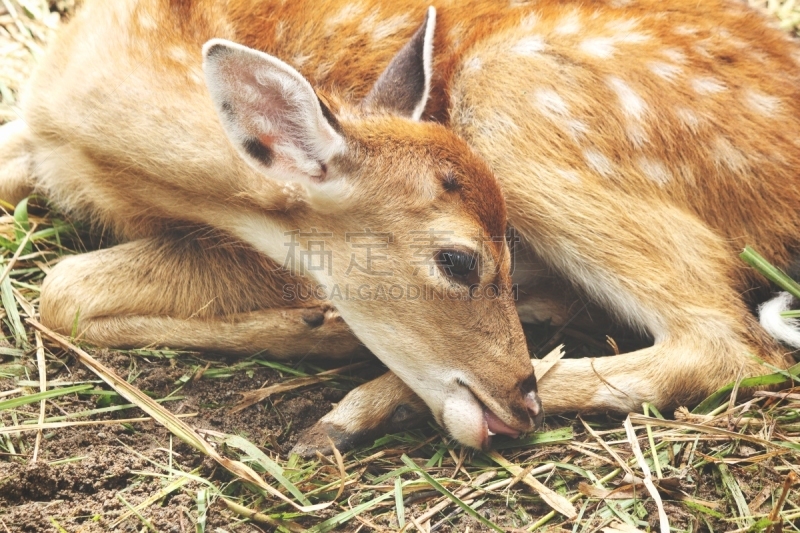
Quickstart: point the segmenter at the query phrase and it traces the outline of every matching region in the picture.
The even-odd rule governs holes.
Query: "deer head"
[[[212,40],[204,47],[204,69],[210,94],[230,141],[242,157],[268,180],[285,181],[286,209],[279,212],[254,209],[230,215],[229,229],[277,261],[314,281],[314,289],[330,299],[359,339],[426,402],[439,423],[459,442],[477,448],[486,447],[493,432],[514,435],[531,429],[542,414],[528,352],[512,297],[511,258],[505,238],[506,212],[503,194],[489,168],[466,143],[440,124],[420,121],[430,88],[435,11],[431,7],[422,26],[384,71],[367,97],[356,105],[349,105],[330,95],[318,95],[307,80],[287,64],[271,56],[224,40]],[[302,287],[288,288],[292,298],[301,297]]]

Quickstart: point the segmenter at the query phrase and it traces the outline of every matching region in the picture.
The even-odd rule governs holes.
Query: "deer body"
[[[427,2],[334,1],[310,2],[133,0],[89,3],[64,32],[31,85],[24,122],[0,149],[11,180],[2,185],[13,193],[22,167],[30,170],[34,186],[64,207],[115,231],[127,244],[66,260],[50,274],[43,291],[42,318],[53,327],[69,331],[78,308],[85,338],[100,345],[125,346],[151,343],[244,352],[266,349],[276,357],[311,354],[344,356],[359,349],[356,337],[395,371],[353,392],[306,437],[310,447],[327,434],[344,446],[374,431],[398,427],[426,410],[418,395],[456,439],[473,446],[487,445],[488,433],[525,431],[539,414],[520,326],[510,298],[509,253],[505,243],[493,241],[477,251],[468,246],[471,234],[502,235],[507,220],[518,232],[528,261],[515,266],[522,318],[569,320],[567,307],[546,297],[541,274],[548,271],[622,323],[653,336],[653,347],[608,358],[561,360],[539,384],[539,394],[548,412],[637,410],[644,400],[664,408],[695,402],[740,374],[768,373],[750,354],[783,368],[792,361],[758,323],[741,294],[763,284],[738,263],[737,250],[753,242],[778,266],[788,266],[797,251],[800,210],[800,47],[753,12],[734,1],[625,3],[441,1],[420,28]],[[332,232],[334,262],[348,265],[344,233],[368,229],[394,234],[389,259],[405,283],[438,284],[410,267],[414,231],[443,228],[459,250],[469,248],[489,270],[478,282],[499,286],[501,298],[444,303],[356,301],[287,300],[281,288],[299,279],[278,268],[287,254],[286,235],[297,228]],[[405,64],[397,57],[433,36],[432,75],[414,105],[390,109],[407,96],[386,81]],[[252,118],[274,94],[248,96],[266,63],[311,111],[280,131],[280,121],[292,121],[297,101],[266,122]],[[202,47],[211,39],[225,39],[279,58],[298,70],[318,92],[319,107],[281,64],[220,41]],[[345,278],[342,271],[299,273],[329,287]],[[283,133],[311,130],[285,152]],[[455,367],[442,382],[433,377]],[[302,236],[301,249],[315,239]]]

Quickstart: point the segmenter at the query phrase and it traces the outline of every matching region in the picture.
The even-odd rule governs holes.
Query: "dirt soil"
[[[217,483],[229,480],[228,473],[187,445],[173,438],[167,430],[153,422],[135,424],[60,428],[44,434],[37,463],[30,465],[34,432],[13,440],[20,457],[0,457],[0,531],[34,533],[50,531],[107,532],[115,519],[128,510],[125,502],[134,506],[164,488],[162,477],[164,469],[154,464],[167,465],[172,451],[173,467],[187,472],[200,467],[199,476]],[[174,414],[198,413],[189,419],[194,428],[241,435],[260,446],[286,456],[302,430],[313,424],[344,396],[345,390],[319,385],[282,395],[231,416],[228,409],[240,399],[237,392],[251,390],[279,380],[279,372],[267,368],[257,367],[234,373],[231,377],[190,380],[175,395],[184,399],[165,403]],[[160,359],[142,357],[104,350],[96,353],[96,358],[122,376],[133,377],[132,383],[155,398],[163,398],[180,387],[178,380],[195,372],[196,361],[188,358]],[[200,488],[198,483],[193,492],[191,486],[146,509],[144,516],[159,532],[178,532],[195,531],[186,513],[196,504],[188,495]],[[48,404],[48,417],[98,408],[99,396],[73,395]],[[61,372],[51,374],[48,378],[74,381],[97,380],[95,376],[71,358],[65,358]],[[222,526],[227,531],[240,520],[218,503],[209,511],[206,532]],[[143,416],[137,408],[100,416],[94,415],[93,420],[110,420]],[[117,531],[140,531],[144,524],[134,516],[121,524]],[[360,372],[360,378],[365,379],[380,373],[381,369],[376,365]],[[11,379],[0,380],[0,392],[13,389],[17,386]],[[242,524],[234,529],[239,532],[263,531],[252,524]],[[11,416],[5,411],[0,417],[1,425],[12,425]],[[38,411],[38,404],[19,408],[30,412]]]

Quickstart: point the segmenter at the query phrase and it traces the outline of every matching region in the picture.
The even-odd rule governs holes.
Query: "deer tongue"
[[[520,432],[510,427],[497,417],[494,413],[487,409],[485,409],[484,414],[488,429],[490,435],[495,434],[500,434],[515,438],[519,436]]]

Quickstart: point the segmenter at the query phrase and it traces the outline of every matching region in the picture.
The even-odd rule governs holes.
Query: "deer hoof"
[[[377,432],[368,430],[350,432],[343,430],[328,422],[320,420],[314,425],[307,429],[300,435],[299,439],[290,452],[305,458],[310,458],[316,456],[317,452],[324,455],[333,455],[333,445],[342,453],[347,452]]]

